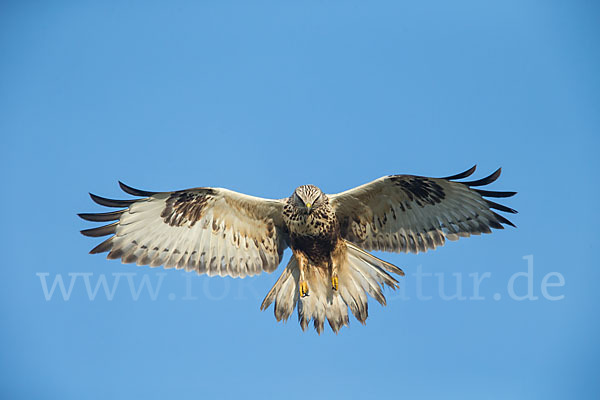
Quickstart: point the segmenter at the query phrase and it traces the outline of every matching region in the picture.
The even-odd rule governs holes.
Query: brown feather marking
[[[203,217],[203,212],[208,203],[216,193],[213,189],[205,188],[198,191],[183,191],[173,192],[167,200],[165,207],[161,214],[164,222],[172,226],[181,226],[189,222],[191,227]]]
[[[439,184],[432,180],[424,177],[398,175],[396,176],[391,176],[390,179],[393,183],[401,187],[401,188],[412,202],[413,201],[422,208],[426,204],[434,205],[441,202],[445,197],[444,189]]]

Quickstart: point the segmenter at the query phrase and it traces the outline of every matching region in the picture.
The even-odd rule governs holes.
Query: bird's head
[[[305,213],[309,213],[314,210],[319,208],[327,202],[326,195],[317,187],[313,185],[303,185],[296,188],[290,199],[291,199],[291,202],[297,209],[305,211]]]

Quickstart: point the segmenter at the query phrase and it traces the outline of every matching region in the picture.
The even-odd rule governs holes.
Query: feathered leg
[[[299,281],[299,288],[300,296],[303,297],[308,296],[309,292],[309,287],[307,282],[306,277],[308,266],[308,259],[305,255],[300,252],[295,252],[295,255],[298,261],[299,265],[300,274]]]
[[[339,285],[339,279],[338,275],[341,264],[345,262],[346,258],[346,247],[344,243],[340,240],[337,245],[335,250],[333,251],[330,263],[331,279],[331,286],[334,291],[338,291]]]

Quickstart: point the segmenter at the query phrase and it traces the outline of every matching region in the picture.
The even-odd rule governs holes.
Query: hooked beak
[[[311,203],[307,203],[305,204],[309,213],[310,213],[310,212],[312,208],[312,204]]]

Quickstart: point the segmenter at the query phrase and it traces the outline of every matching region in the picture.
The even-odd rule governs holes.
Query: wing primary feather
[[[515,225],[509,220],[501,215],[498,214],[494,212],[492,212],[492,213],[496,219],[502,223],[509,225],[516,228],[516,225]]]
[[[475,172],[477,165],[474,165],[474,166],[467,170],[461,173],[454,175],[442,178],[439,179],[450,180],[455,180],[465,178],[470,176]]]
[[[100,205],[102,205],[108,207],[128,207],[132,204],[138,200],[119,200],[109,199],[98,196],[91,193],[89,193],[90,196],[93,201]]]
[[[116,232],[116,228],[118,224],[118,222],[114,222],[114,223],[107,225],[99,227],[80,231],[84,236],[93,237],[99,237],[108,235],[113,234]]]
[[[107,259],[117,259],[121,258],[123,254],[123,250],[120,248],[116,248],[118,249],[112,249],[108,255],[107,254]]]
[[[124,209],[119,211],[110,212],[104,213],[82,213],[76,214],[81,218],[88,221],[97,222],[105,222],[118,220],[125,211]]]
[[[478,180],[467,182],[460,182],[470,187],[477,186],[483,186],[491,183],[498,179],[501,173],[501,168],[498,168],[497,170],[490,175],[484,178]]]
[[[120,181],[118,181],[120,187],[124,192],[135,196],[146,197],[150,197],[158,193],[159,192],[154,192],[141,190],[133,188],[127,185]]]
[[[104,241],[95,247],[88,253],[93,254],[94,254],[106,252],[111,250],[113,246],[113,240],[114,236],[113,236]]]
[[[497,203],[487,200],[485,200],[487,205],[491,208],[502,211],[515,214],[518,213],[517,211],[513,209]]]
[[[482,196],[496,198],[502,198],[511,197],[517,194],[517,192],[507,191],[492,191],[477,189],[471,189],[476,192]]]

